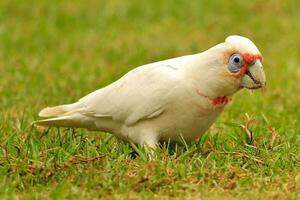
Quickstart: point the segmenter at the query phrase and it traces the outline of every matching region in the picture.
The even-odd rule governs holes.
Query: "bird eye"
[[[230,72],[234,73],[238,72],[243,65],[244,64],[243,57],[239,54],[233,54],[230,58],[228,64],[228,68],[230,71]]]
[[[233,59],[235,63],[239,63],[240,60],[239,57],[236,57]]]

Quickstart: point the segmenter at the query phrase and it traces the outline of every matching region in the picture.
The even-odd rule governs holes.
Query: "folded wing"
[[[87,126],[92,126],[94,120],[98,120],[105,119],[128,125],[132,125],[137,122],[144,119],[156,117],[162,114],[167,108],[169,100],[169,96],[176,87],[179,77],[178,69],[174,66],[163,64],[155,64],[147,65],[132,70],[117,81],[82,98],[77,102],[73,104],[59,106],[45,109],[40,112],[40,116],[47,117],[53,116],[56,117],[35,122],[40,125],[51,126],[63,126],[80,127],[90,128]]]

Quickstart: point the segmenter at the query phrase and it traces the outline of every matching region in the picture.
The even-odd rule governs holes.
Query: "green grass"
[[[0,194],[0,199],[38,199],[43,198],[52,199],[132,199],[181,199],[185,198],[222,199],[300,199],[300,69],[299,65],[300,53],[300,1],[240,1],[236,0],[228,1],[207,0],[203,1],[157,1],[122,1],[118,0],[104,1],[29,1],[1,0],[0,5]],[[35,120],[40,109],[46,106],[72,102],[92,91],[116,80],[129,70],[139,65],[173,57],[200,52],[222,41],[230,34],[240,34],[251,38],[258,46],[264,57],[264,64],[268,82],[267,91],[242,91],[235,95],[232,102],[211,129],[199,141],[180,147],[166,146],[156,151],[153,159],[149,162],[140,155],[135,159],[129,158],[133,149],[127,144],[119,142],[108,134],[66,129],[38,129],[30,125]],[[252,141],[241,126],[247,124],[246,112],[254,119],[248,128],[253,134]],[[143,155],[143,149],[139,149]]]

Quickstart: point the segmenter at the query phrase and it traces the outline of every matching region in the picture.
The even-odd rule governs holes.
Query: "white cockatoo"
[[[219,44],[201,53],[170,59],[141,66],[132,70],[118,80],[107,86],[91,93],[74,103],[46,108],[39,112],[39,116],[49,118],[34,122],[38,125],[48,126],[83,128],[91,130],[110,132],[119,138],[128,142],[155,148],[160,141],[178,141],[183,139],[188,142],[200,137],[216,120],[234,93],[242,88],[255,89],[265,86],[266,80],[262,64],[262,55],[250,39],[240,36],[233,35],[226,38],[225,42]]]

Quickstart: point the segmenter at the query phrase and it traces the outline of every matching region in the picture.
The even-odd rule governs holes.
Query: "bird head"
[[[200,54],[201,66],[201,75],[202,87],[200,89],[208,96],[230,96],[240,89],[242,88],[253,89],[257,89],[266,86],[266,79],[262,64],[262,56],[255,44],[250,39],[240,36],[234,35],[226,38],[225,42],[217,45]],[[209,85],[209,87],[205,86]]]
[[[227,65],[227,69],[225,73],[228,77],[236,80],[237,84],[242,88],[255,89],[263,87],[266,85],[266,79],[262,64],[262,55],[252,41],[247,38],[239,36],[228,36],[225,41],[226,50],[224,56],[224,60]]]

